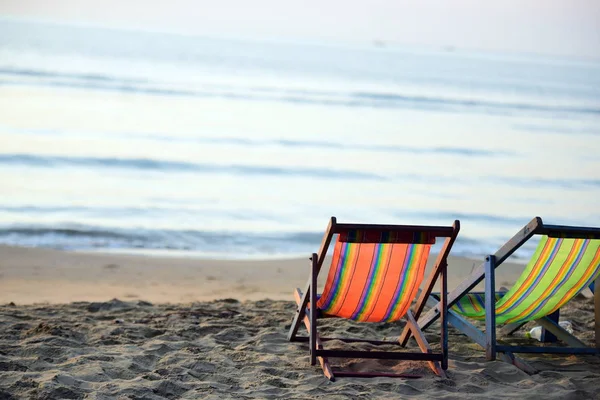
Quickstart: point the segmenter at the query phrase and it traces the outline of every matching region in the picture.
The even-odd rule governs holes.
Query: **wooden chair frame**
[[[595,317],[595,348],[588,347],[574,336],[558,325],[558,311],[544,317],[534,320],[543,327],[543,341],[552,342],[556,337],[571,347],[521,346],[511,346],[499,344],[496,339],[495,296],[495,269],[534,235],[547,235],[551,237],[600,239],[600,228],[551,225],[545,225],[540,217],[535,217],[493,255],[487,256],[485,262],[472,272],[470,276],[448,295],[447,303],[442,305],[440,301],[433,296],[428,296],[426,301],[431,308],[425,316],[419,320],[419,327],[424,330],[439,318],[441,307],[451,307],[481,281],[485,278],[485,298],[486,324],[485,333],[478,329],[465,318],[452,310],[447,311],[448,322],[486,350],[486,359],[495,360],[497,356],[529,373],[534,373],[537,371],[513,353],[521,353],[584,354],[591,354],[600,355],[600,291],[590,287],[594,293]],[[512,323],[504,326],[501,331],[504,334],[510,334],[520,328],[525,323]],[[404,344],[410,337],[411,331],[405,329],[399,341]],[[596,287],[600,284],[600,276],[592,285]]]
[[[294,294],[298,306],[288,333],[288,341],[309,342],[311,366],[319,361],[325,376],[332,381],[337,377],[374,377],[379,376],[413,378],[420,377],[413,375],[405,375],[377,372],[362,372],[334,371],[329,363],[328,358],[365,358],[427,361],[435,373],[444,378],[448,363],[448,337],[446,313],[447,273],[447,257],[460,229],[460,224],[457,219],[451,227],[433,226],[354,224],[341,224],[332,216],[326,230],[318,253],[312,253],[310,276],[303,293],[298,287]],[[362,342],[378,345],[388,344],[399,345],[399,341],[384,341],[344,338],[330,338],[320,337],[317,328],[317,319],[328,317],[312,306],[317,304],[317,279],[334,235],[347,232],[352,230],[368,230],[382,232],[427,232],[437,237],[446,237],[445,241],[421,294],[428,298],[439,276],[440,281],[441,325],[441,353],[433,353],[416,320],[423,309],[417,309],[414,315],[409,308],[405,316],[407,321],[406,329],[411,332],[422,352],[359,351],[329,350],[324,349],[323,342],[337,340],[348,343]],[[303,321],[310,336],[302,337],[297,335],[299,327]]]

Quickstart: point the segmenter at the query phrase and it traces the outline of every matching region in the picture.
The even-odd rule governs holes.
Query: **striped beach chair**
[[[495,360],[498,352],[502,357],[529,372],[535,372],[533,368],[517,357],[513,353],[595,354],[600,354],[600,294],[595,290],[595,348],[588,347],[558,324],[559,309],[587,287],[593,288],[594,282],[600,279],[600,228],[544,225],[540,217],[536,217],[495,254],[487,257],[485,263],[457,288],[448,295],[449,322],[472,339],[486,350],[486,359]],[[495,268],[534,235],[542,236],[536,250],[521,275],[507,292],[495,291]],[[527,322],[536,320],[544,329],[542,341],[551,342],[557,338],[571,347],[529,346],[511,346],[498,344],[496,340],[496,324],[503,324],[502,334],[511,334]],[[423,330],[436,319],[436,295],[430,303],[434,308],[420,321]],[[485,334],[479,330],[464,317],[485,321]],[[469,292],[481,279],[485,279],[485,293],[473,293]],[[409,335],[408,331],[401,339],[405,340]]]
[[[400,377],[415,377],[406,375],[378,372],[354,372],[337,370],[330,365],[329,358],[365,358],[426,361],[436,374],[444,377],[448,362],[446,309],[442,306],[441,319],[441,352],[434,353],[416,323],[436,282],[440,281],[440,301],[444,305],[447,289],[446,260],[459,231],[459,221],[448,227],[430,226],[340,224],[332,217],[323,239],[319,252],[312,255],[309,280],[304,291],[296,288],[295,297],[298,306],[287,337],[291,341],[304,341],[309,343],[311,366],[319,362],[325,375],[332,381],[337,376],[373,377],[377,376]],[[348,343],[362,342],[377,345],[391,344],[398,345],[398,341],[384,341],[355,338],[341,338],[321,337],[318,332],[317,319],[334,317],[343,318],[358,322],[394,322],[405,318],[407,328],[413,333],[421,352],[339,350],[325,349],[323,343],[333,339]],[[317,295],[317,278],[325,259],[328,248],[334,236],[337,236],[330,268],[322,293]],[[425,277],[425,270],[431,247],[438,237],[446,238],[423,290],[419,289]],[[308,336],[302,337],[297,334],[302,322],[308,330]],[[410,306],[418,296],[422,299],[412,312]]]

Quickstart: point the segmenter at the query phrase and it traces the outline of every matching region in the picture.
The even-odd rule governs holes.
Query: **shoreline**
[[[41,303],[62,304],[77,301],[105,301],[115,298],[131,301],[142,300],[157,303],[185,303],[197,301],[208,301],[225,298],[234,298],[241,301],[250,300],[292,300],[294,288],[304,286],[308,278],[309,264],[308,255],[304,258],[246,259],[219,259],[176,256],[123,254],[110,252],[92,252],[68,251],[0,245],[0,304],[14,303],[19,305]],[[457,256],[449,256],[449,289],[456,286],[477,266],[483,261]],[[498,285],[510,285],[518,276],[524,265],[517,263],[504,263],[497,279]],[[428,270],[436,258],[432,252],[428,264]],[[319,282],[324,282],[327,273],[321,273]]]

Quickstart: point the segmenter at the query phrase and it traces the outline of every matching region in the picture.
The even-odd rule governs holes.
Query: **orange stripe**
[[[576,295],[578,291],[582,289],[584,284],[591,278],[593,273],[597,271],[598,266],[600,263],[600,247],[599,247],[593,260],[590,264],[590,268],[587,269],[586,273],[563,297],[559,302],[557,307],[553,310],[560,308],[574,296]],[[596,287],[595,290],[599,290]]]
[[[344,276],[338,284],[340,286],[331,306],[329,312],[333,314],[338,315],[339,310],[343,305],[351,284],[356,268],[356,262],[361,251],[362,244],[358,243],[349,243],[346,245],[351,246],[351,251],[347,252],[346,259],[342,260],[344,269]]]
[[[422,256],[427,253],[425,251],[425,246],[419,245],[415,245],[417,254],[414,255],[416,263],[406,278],[408,281],[406,285],[408,292],[404,293],[398,300],[398,305],[395,306],[396,310],[393,315],[388,319],[391,321],[395,321],[403,317],[409,308],[412,302],[415,297],[420,285],[414,284],[421,279],[422,279],[427,259]],[[409,267],[408,260],[405,267]]]
[[[343,244],[338,240],[334,248],[334,252],[328,274],[324,291],[323,292],[317,303],[317,308],[322,308],[324,304],[326,299],[330,296],[330,294],[333,289],[333,284],[337,271],[341,266],[341,262],[340,258]]]
[[[371,320],[383,320],[386,315],[388,306],[394,298],[396,286],[398,282],[398,277],[401,275],[404,261],[408,249],[408,245],[401,246],[394,246],[391,251],[388,270],[385,279],[382,283],[379,295],[369,318]]]
[[[554,247],[553,244],[556,242],[552,239],[548,238],[545,245],[543,250],[527,278],[516,291],[512,294],[511,298],[506,300],[502,305],[497,308],[496,313],[500,314],[516,302],[521,299],[523,293],[528,289],[531,284],[538,276],[540,271],[543,267],[547,261],[550,254],[551,254]]]
[[[346,318],[351,318],[357,306],[359,305],[364,287],[367,282],[370,269],[375,248],[375,244],[371,243],[362,243],[360,246],[360,251],[354,262],[354,272],[352,278],[347,286],[345,297],[343,297],[339,308],[335,312],[336,315]]]
[[[571,248],[568,256],[548,287],[544,291],[529,307],[519,314],[519,317],[528,314],[539,305],[542,301],[546,299],[549,293],[553,291],[556,287],[557,283],[561,281],[570,270],[574,261],[580,252],[582,245],[586,242],[581,240],[576,240]]]
[[[368,292],[365,301],[364,309],[360,311],[358,316],[360,320],[369,321],[372,312],[376,305],[386,277],[387,275],[390,262],[390,255],[395,247],[402,247],[402,245],[388,244],[381,244],[381,253],[379,263],[380,272],[373,278],[375,279],[369,294]],[[375,264],[373,267],[378,268]]]
[[[482,310],[482,309],[479,304],[479,302],[476,295],[472,295],[474,296],[467,296],[468,299],[473,309],[476,313],[480,313]]]

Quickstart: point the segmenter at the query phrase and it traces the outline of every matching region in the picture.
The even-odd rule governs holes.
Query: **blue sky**
[[[571,55],[600,58],[600,0],[506,0],[498,1],[476,0],[309,0],[296,1],[272,0],[84,0],[1,0],[0,15],[30,17],[138,29],[168,31],[217,36],[252,37],[278,39],[300,39],[366,43],[379,40],[403,44],[442,46],[493,51],[528,52],[556,55]]]

